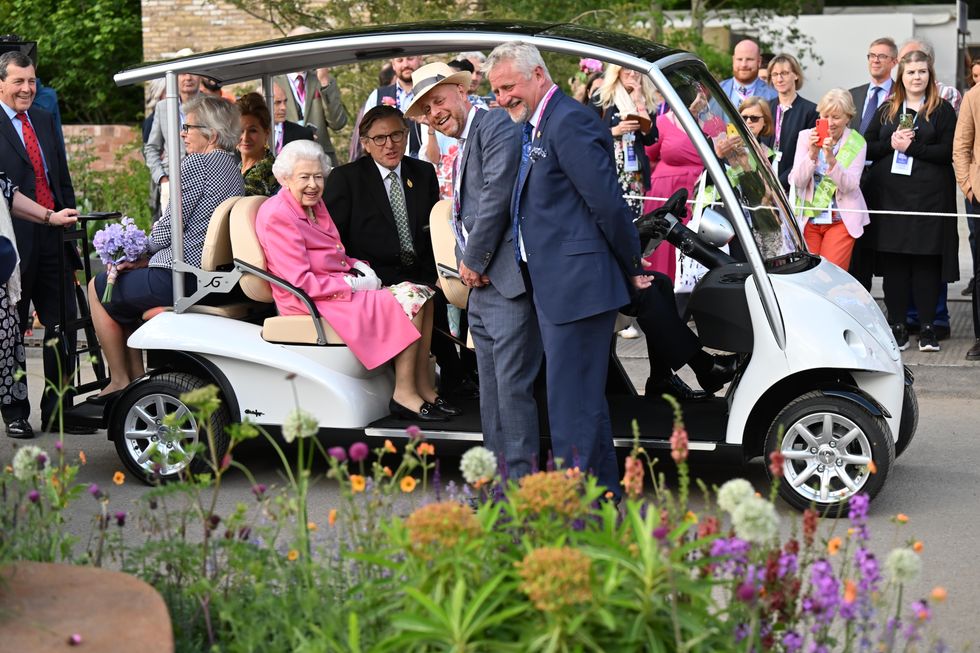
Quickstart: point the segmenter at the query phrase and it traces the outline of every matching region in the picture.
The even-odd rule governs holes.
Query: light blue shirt
[[[26,148],[26,144],[24,140],[23,127],[21,120],[17,118],[18,112],[13,109],[0,100],[0,105],[8,116],[22,143]],[[43,150],[38,143],[41,154],[42,161],[44,165],[44,169],[46,176],[48,173],[48,167],[44,155]],[[26,111],[24,112],[29,122],[30,122],[30,118]]]
[[[872,91],[873,88],[879,88],[883,91],[877,94],[877,104],[876,109],[880,107],[890,96],[892,87],[894,82],[890,77],[886,81],[880,84],[870,83],[863,107],[859,113],[859,117],[864,115],[865,112],[873,94]]]

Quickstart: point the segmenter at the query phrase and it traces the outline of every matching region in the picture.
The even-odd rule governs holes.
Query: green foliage
[[[15,33],[23,39],[38,41],[38,77],[58,92],[63,121],[67,123],[93,123],[134,122],[142,112],[142,91],[139,87],[117,88],[110,75],[142,60],[142,33],[141,6],[139,0],[4,0],[0,5],[0,22],[4,33]]]

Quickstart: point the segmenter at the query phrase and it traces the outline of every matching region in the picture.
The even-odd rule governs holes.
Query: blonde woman
[[[641,196],[650,188],[650,164],[644,147],[657,141],[657,129],[649,114],[649,109],[657,106],[652,83],[648,77],[634,70],[617,65],[609,65],[605,71],[602,84],[594,101],[601,114],[604,124],[610,129],[614,145],[615,164],[623,194]],[[642,215],[643,199],[628,199],[627,203],[634,212],[634,218]]]
[[[821,119],[826,121],[826,137],[818,127],[804,130],[798,136],[794,163],[789,176],[789,183],[796,189],[798,202],[804,205],[797,213],[797,218],[810,251],[825,258],[843,269],[848,269],[855,240],[860,237],[869,221],[866,204],[860,185],[866,154],[866,142],[858,132],[849,128],[848,123],[855,114],[855,107],[849,91],[837,88],[829,90],[816,106]]]

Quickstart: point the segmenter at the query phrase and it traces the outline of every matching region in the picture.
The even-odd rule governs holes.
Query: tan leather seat
[[[233,254],[234,258],[266,271],[268,270],[265,256],[255,232],[255,221],[259,208],[267,198],[260,196],[244,197],[237,202],[231,212],[230,233]],[[267,318],[263,324],[262,335],[263,339],[270,342],[304,344],[317,344],[317,334],[312,316],[307,315],[292,315]],[[246,296],[256,301],[267,303],[274,303],[270,282],[245,272],[239,284]],[[342,340],[322,317],[319,321],[323,328],[328,344],[345,344]]]
[[[468,302],[469,288],[463,285],[460,279],[445,275],[440,268],[440,264],[454,270],[458,269],[455,252],[456,240],[450,223],[451,217],[451,200],[440,200],[433,207],[430,213],[430,236],[437,269],[438,282],[448,301],[455,306],[465,310]]]

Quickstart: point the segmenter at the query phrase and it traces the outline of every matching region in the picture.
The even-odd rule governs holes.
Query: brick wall
[[[139,146],[141,142],[141,134],[136,128],[128,125],[64,125],[63,130],[69,158],[83,151],[95,157],[90,166],[93,170],[113,169],[118,164],[117,153],[123,153],[126,158],[141,158]]]

